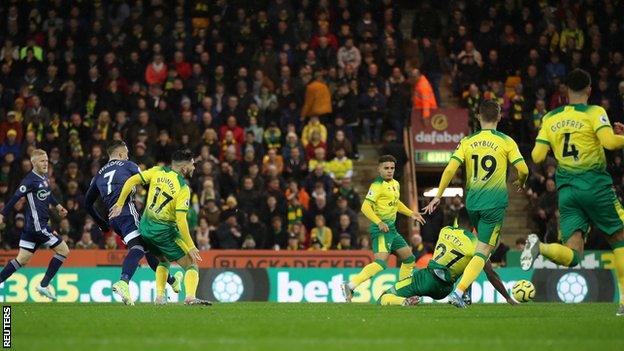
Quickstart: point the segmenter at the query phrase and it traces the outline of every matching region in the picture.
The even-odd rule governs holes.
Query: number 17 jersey
[[[514,140],[503,133],[492,129],[483,129],[461,140],[456,150],[451,157],[465,166],[467,196],[466,197],[466,208],[472,211],[483,210],[496,208],[507,207],[508,203],[507,184],[507,166],[509,162],[515,164],[524,160]]]
[[[175,226],[176,218],[176,212],[188,212],[190,204],[190,190],[183,176],[170,168],[156,166],[140,174],[143,184],[149,183],[149,188],[144,212],[143,216],[152,221],[165,224],[170,224]]]
[[[567,185],[573,185],[584,190],[588,190],[596,186],[612,186],[612,180],[606,170],[606,159],[604,150],[597,136],[597,132],[603,128],[612,128],[606,112],[601,106],[581,104],[573,104],[559,107],[547,113],[543,118],[542,125],[535,142],[548,145],[552,150],[557,162],[556,182],[558,188]]]

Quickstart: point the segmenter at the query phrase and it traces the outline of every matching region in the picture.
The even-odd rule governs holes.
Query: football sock
[[[405,301],[405,297],[400,297],[396,295],[392,294],[385,294],[381,296],[381,302],[380,300],[381,305],[400,305]]]
[[[184,282],[186,298],[193,298],[196,296],[196,292],[199,280],[199,277],[197,267],[192,266],[185,270]]]
[[[7,279],[17,270],[21,268],[23,266],[15,259],[11,259],[7,264],[2,270],[0,273],[0,283],[4,282]]]
[[[167,263],[162,263],[162,262],[157,266],[156,271],[156,295],[160,297],[165,296],[165,292],[166,278],[168,274],[169,268],[169,264]]]
[[[50,281],[56,274],[66,258],[66,256],[56,253],[49,263],[47,270],[40,284],[41,287],[47,287]]]
[[[414,255],[410,255],[409,257],[402,262],[399,273],[399,280],[402,280],[407,278],[411,276],[414,266],[415,261],[415,257]]]
[[[351,279],[348,285],[351,290],[353,290],[363,282],[369,279],[386,268],[387,265],[385,261],[380,259],[376,259],[375,261],[367,265],[355,276]]]
[[[554,263],[565,266],[570,267],[576,266],[580,262],[578,253],[574,250],[562,244],[554,243],[549,244],[539,243],[539,250],[542,255]]]
[[[149,252],[145,252],[145,257],[147,262],[151,269],[155,272],[160,262],[154,255]],[[167,283],[171,285],[175,283],[175,279],[172,275],[168,275],[167,279]]]
[[[619,242],[614,245],[614,264],[619,288],[620,300],[619,298],[620,304],[624,304],[624,242]]]
[[[123,261],[121,279],[127,283],[128,283],[136,271],[138,267],[139,263],[141,259],[145,254],[144,248],[140,245],[136,245],[131,248]]]
[[[461,297],[466,290],[476,279],[484,268],[486,260],[486,256],[480,253],[476,253],[472,258],[465,269],[461,279],[460,280],[455,291]]]

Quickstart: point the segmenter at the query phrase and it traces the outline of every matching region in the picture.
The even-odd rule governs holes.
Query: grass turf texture
[[[518,306],[498,305],[474,305],[465,310],[460,310],[448,305],[424,305],[412,307],[386,307],[362,304],[311,304],[235,303],[205,307],[176,305],[156,306],[145,304],[129,307],[118,304],[12,304],[12,347],[17,350],[109,350],[113,349],[136,350],[319,350],[413,350],[424,349],[447,350],[476,349],[515,350],[615,350],[624,348],[624,317],[615,317],[616,304],[584,304],[576,305],[533,303]]]

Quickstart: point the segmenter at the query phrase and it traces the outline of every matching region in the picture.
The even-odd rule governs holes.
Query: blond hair
[[[32,163],[33,161],[34,163],[34,159],[43,156],[47,156],[47,154],[45,150],[41,149],[36,149],[32,151],[30,159]]]

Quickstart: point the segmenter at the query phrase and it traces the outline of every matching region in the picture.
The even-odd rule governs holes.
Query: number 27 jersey
[[[148,219],[156,222],[175,225],[176,217],[176,212],[188,212],[190,204],[190,190],[183,176],[168,167],[159,167],[157,166],[140,173],[143,184],[149,183],[149,187],[144,214]]]
[[[447,226],[441,229],[432,259],[429,265],[435,272],[436,265],[443,266],[449,270],[451,282],[454,282],[458,277],[462,275],[466,267],[475,253],[477,242],[477,238],[471,232],[459,227]]]
[[[524,160],[514,140],[503,133],[490,129],[485,129],[464,138],[460,142],[456,150],[451,157],[460,163],[465,164],[466,173],[466,207],[470,210],[484,210],[503,207],[508,205],[507,182],[507,166],[509,162],[515,164]]]

